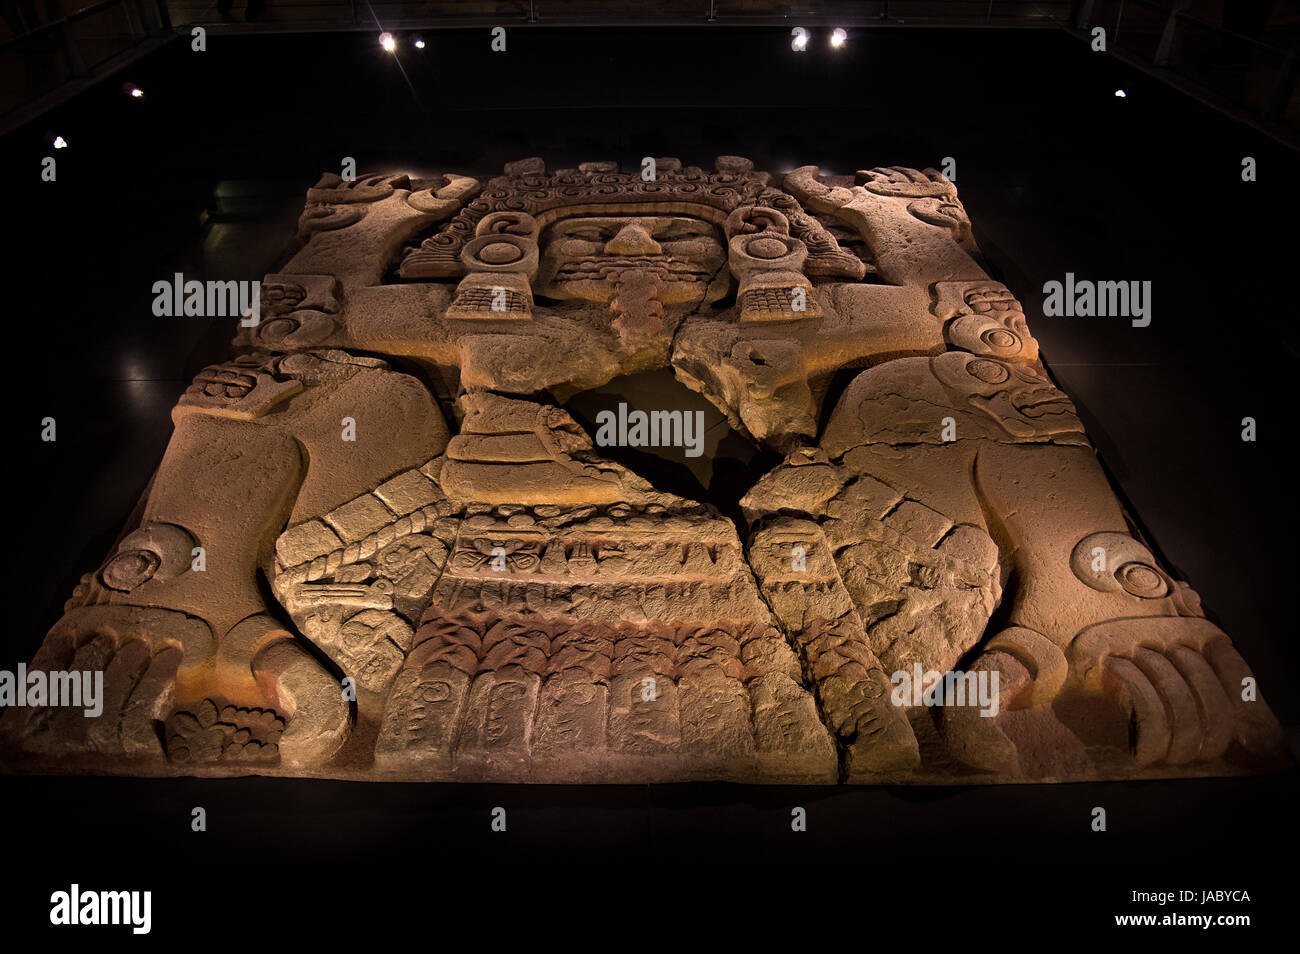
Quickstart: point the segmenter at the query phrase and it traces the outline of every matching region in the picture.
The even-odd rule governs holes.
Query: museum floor
[[[841,174],[878,164],[923,167],[957,156],[957,182],[990,271],[1025,303],[1047,367],[1073,400],[1111,477],[1165,563],[1198,589],[1207,611],[1249,660],[1284,727],[1300,719],[1292,603],[1290,550],[1295,523],[1289,395],[1298,339],[1285,296],[1293,272],[1294,153],[1058,33],[878,31],[863,36],[849,58],[790,57],[779,33],[663,30],[651,44],[634,33],[520,31],[508,58],[495,59],[457,34],[432,36],[423,57],[403,56],[406,78],[361,35],[228,37],[198,55],[178,43],[141,63],[130,77],[147,95],[132,103],[110,82],[3,143],[3,166],[14,189],[8,257],[20,296],[9,312],[19,363],[16,539],[7,572],[19,597],[0,665],[29,659],[82,573],[96,567],[146,486],[171,432],[170,408],[198,370],[228,355],[227,323],[153,317],[150,285],[175,271],[256,279],[283,263],[307,186],[351,155],[364,172],[398,171],[414,155],[424,170],[495,174],[506,161],[536,154],[558,163],[670,154],[703,165],[719,154],[741,154],[774,171],[809,161]],[[29,814],[55,819],[86,798],[112,806],[120,828],[104,834],[105,846],[167,845],[169,835],[141,822],[163,805],[205,804],[240,818],[241,838],[278,838],[303,860],[329,857],[339,846],[313,837],[313,823],[358,833],[354,851],[384,856],[421,831],[465,845],[481,840],[473,819],[491,797],[511,799],[525,843],[566,837],[628,848],[688,836],[728,843],[757,839],[794,797],[788,789],[703,785],[595,789],[393,785],[246,779],[216,785],[194,780],[19,779]],[[1135,858],[1197,865],[1268,840],[1268,826],[1297,796],[1295,773],[1262,778],[945,790],[816,791],[797,796],[820,807],[826,845],[852,828],[856,842],[890,854],[926,838],[993,826],[1018,847],[1052,840],[1083,865],[1112,863],[1081,820],[1077,838],[1060,835],[1060,818],[1102,803],[1132,836]],[[1042,317],[1041,283],[1068,273],[1150,280],[1156,290],[1152,326]],[[66,136],[57,191],[26,185],[50,134]],[[57,444],[39,443],[33,422],[52,415],[61,423]],[[210,838],[211,859],[237,860],[241,843]],[[1243,183],[1238,170],[1244,155],[1258,159],[1259,182]],[[269,801],[294,805],[294,819],[259,811]],[[1258,442],[1240,440],[1244,416],[1259,421]]]

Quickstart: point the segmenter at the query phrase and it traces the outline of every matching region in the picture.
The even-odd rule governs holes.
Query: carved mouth
[[[1073,416],[1076,410],[1067,396],[1054,388],[1033,388],[1012,395],[1012,405],[1023,416],[1034,419],[1057,416]]]
[[[651,268],[666,272],[671,281],[703,281],[711,274],[696,263],[665,256],[640,256],[636,257],[600,256],[565,262],[556,271],[554,281],[608,281],[611,274],[628,269]]]

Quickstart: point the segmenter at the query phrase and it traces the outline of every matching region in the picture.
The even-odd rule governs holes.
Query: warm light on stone
[[[550,172],[538,157],[510,163],[500,177],[325,174],[307,194],[297,255],[260,283],[258,321],[232,321],[241,356],[202,371],[173,409],[174,433],[134,525],[79,587],[26,670],[102,672],[102,714],[16,702],[20,686],[0,679],[0,758],[13,771],[537,782],[677,781],[951,783],[1237,774],[1276,766],[1282,732],[1231,641],[1134,532],[1071,403],[1044,368],[1020,301],[986,274],[956,187],[937,171],[886,166],[835,176],[808,165],[771,177],[740,156],[721,156],[709,170],[658,157],[648,178],[605,161]],[[574,396],[656,368],[708,400],[741,439],[773,453],[742,494],[714,505],[680,497],[650,480],[651,451],[694,459],[707,446],[700,410],[611,406],[585,431]]]

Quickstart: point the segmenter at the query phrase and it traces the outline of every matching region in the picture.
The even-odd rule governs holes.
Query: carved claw
[[[1120,620],[1088,628],[1071,643],[1072,669],[1086,689],[1103,693],[1131,726],[1130,750],[1137,764],[1143,767],[1162,762],[1171,765],[1215,760],[1228,754],[1234,743],[1250,756],[1270,758],[1281,752],[1282,729],[1256,688],[1255,677],[1222,630],[1206,619],[1177,617]]]
[[[966,764],[1007,776],[1038,778],[1065,778],[1089,774],[1093,767],[1082,741],[1059,720],[1051,704],[1061,686],[1066,671],[1065,660],[1059,649],[1042,635],[1022,627],[1012,627],[998,634],[968,670],[992,688],[987,707],[970,704],[943,708],[941,731],[951,753]]]

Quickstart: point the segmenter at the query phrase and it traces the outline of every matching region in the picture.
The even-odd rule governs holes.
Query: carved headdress
[[[507,164],[504,175],[491,179],[482,193],[434,235],[408,251],[399,268],[404,279],[451,278],[466,274],[461,252],[469,242],[489,231],[506,234],[516,230],[509,212],[531,217],[539,230],[557,219],[576,214],[661,214],[692,215],[721,225],[739,208],[773,209],[783,214],[794,237],[804,242],[809,254],[804,270],[808,275],[860,279],[865,271],[862,262],[847,250],[787,192],[771,186],[769,173],[754,171],[752,161],[738,157],[719,157],[711,173],[694,166],[683,167],[677,158],[656,159],[654,177],[648,180],[639,174],[619,173],[614,162],[593,162],[548,174],[541,158],[530,158]]]

